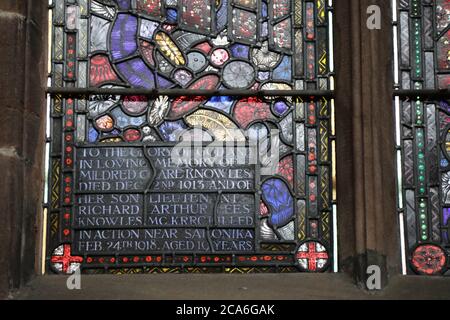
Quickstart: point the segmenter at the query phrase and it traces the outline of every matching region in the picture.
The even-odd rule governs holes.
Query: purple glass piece
[[[274,112],[276,115],[281,116],[285,114],[289,109],[289,106],[283,101],[277,101],[274,105]]]
[[[128,14],[119,14],[111,32],[111,52],[113,60],[123,59],[133,54],[137,51],[137,31],[138,21],[136,17]]]
[[[131,0],[116,0],[117,3],[120,9],[130,9],[131,7]]]
[[[449,104],[445,101],[441,101],[440,103],[440,107],[445,110],[445,111],[450,112],[450,108]]]
[[[443,224],[446,225],[449,223],[450,215],[450,208],[444,208],[443,211]]]
[[[230,48],[233,56],[237,58],[249,59],[249,53],[250,47],[246,45],[240,44],[233,44]]]
[[[133,87],[151,89],[155,88],[155,81],[153,73],[139,57],[134,59],[125,61],[117,64],[117,68],[126,80],[128,80]]]
[[[174,86],[174,83],[171,81],[159,75],[156,76],[157,80],[157,84],[158,88],[166,89]]]
[[[450,208],[443,208],[443,225],[446,226],[448,225],[450,221]],[[444,231],[443,234],[443,236],[447,243],[449,242],[448,232],[446,231]]]

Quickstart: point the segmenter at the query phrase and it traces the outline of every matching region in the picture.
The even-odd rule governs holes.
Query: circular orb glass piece
[[[221,48],[214,50],[211,55],[211,62],[216,66],[221,66],[226,62],[229,60],[230,56],[227,50],[223,49],[224,48]]]
[[[147,97],[143,96],[127,96],[124,98],[123,105],[125,111],[133,115],[136,115],[140,114],[146,110],[148,104],[148,100]]]
[[[416,248],[412,254],[411,263],[413,268],[418,274],[429,275],[434,275],[442,273],[445,268],[447,264],[447,258],[444,249],[437,245],[429,244],[420,245]]]
[[[112,117],[108,115],[104,115],[96,120],[96,124],[99,129],[103,131],[109,131],[113,129],[114,125],[114,121]]]
[[[273,109],[274,113],[278,116],[282,116],[289,110],[289,106],[283,101],[278,101],[274,103]]]
[[[198,52],[192,52],[187,55],[188,65],[188,67],[195,72],[197,72],[203,69],[207,64],[207,62],[206,58],[202,53]]]
[[[193,77],[191,73],[187,70],[183,69],[179,69],[174,72],[174,78],[177,82],[183,86],[185,86],[191,81]]]
[[[137,141],[141,139],[141,134],[140,130],[132,128],[128,129],[124,132],[124,137],[126,141],[131,142]]]
[[[249,63],[242,61],[232,61],[225,66],[223,72],[223,79],[226,85],[232,88],[247,88],[253,83],[255,76],[255,71],[253,67]]]

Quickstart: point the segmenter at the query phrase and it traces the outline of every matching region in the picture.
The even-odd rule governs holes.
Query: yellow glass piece
[[[446,150],[449,154],[450,152],[450,142],[446,142],[445,146],[446,144]]]
[[[206,129],[211,134],[215,137],[216,141],[246,141],[245,137],[241,130],[228,118],[224,115],[215,111],[200,109],[192,114],[186,118],[186,122],[191,126],[196,127],[202,127]]]
[[[173,63],[177,65],[185,65],[186,62],[180,50],[177,46],[171,39],[168,35],[161,31],[155,35],[155,40],[159,48],[165,57],[171,61]]]

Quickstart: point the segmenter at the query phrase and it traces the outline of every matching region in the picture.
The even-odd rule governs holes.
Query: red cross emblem
[[[297,251],[296,257],[301,269],[305,271],[312,272],[318,272],[322,271],[326,268],[329,257],[328,253],[326,249],[323,245],[318,242],[314,241],[310,241],[302,244]]]
[[[73,273],[76,269],[78,269],[80,264],[83,260],[83,258],[78,256],[71,256],[71,248],[70,244],[65,244],[60,246],[55,249],[51,258],[51,262],[54,268],[60,272],[64,273],[69,274]]]

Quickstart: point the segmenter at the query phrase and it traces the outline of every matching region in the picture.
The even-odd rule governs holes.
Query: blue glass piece
[[[267,18],[268,16],[268,8],[267,3],[263,1],[262,4],[261,11],[262,9],[261,13],[263,18]]]
[[[176,9],[172,8],[168,8],[166,11],[166,19],[168,23],[177,23],[178,19],[178,11]]]
[[[278,67],[274,70],[273,75],[273,79],[278,80],[282,80],[291,81],[292,79],[292,62],[290,57],[286,56],[285,55]]]
[[[270,73],[268,72],[258,72],[258,79],[261,81],[265,81],[269,79]]]
[[[175,142],[177,141],[177,137],[178,137],[177,133],[179,134],[180,132],[176,132],[187,129],[187,127],[183,120],[179,120],[177,121],[168,121],[163,123],[159,128],[159,130],[162,136],[164,141]]]
[[[268,30],[268,24],[269,23],[265,22],[261,24],[260,35],[262,38],[267,37],[269,33]]]
[[[89,129],[88,138],[89,142],[96,142],[98,138],[99,134],[97,130],[93,128],[91,128]]]
[[[217,12],[216,19],[216,27],[219,32],[223,30],[226,26],[228,22],[228,0],[224,0],[222,1],[222,5],[220,8]]]
[[[116,121],[116,126],[120,128],[124,128],[130,126],[140,126],[145,123],[146,119],[146,115],[145,115],[138,117],[133,117],[128,115],[123,112],[121,108],[116,108],[110,113],[115,117]]]
[[[212,108],[216,109],[221,110],[227,113],[230,113],[232,105],[234,101],[232,97],[224,96],[215,96],[217,97],[212,97],[205,105]]]
[[[233,44],[230,48],[231,52],[233,57],[238,58],[249,59],[249,53],[250,47],[246,45],[240,44]]]
[[[285,225],[293,218],[294,212],[294,203],[293,198],[289,191],[289,189],[285,182],[279,179],[274,178],[266,181],[262,186],[262,193],[264,201],[268,204],[271,214],[269,220],[272,226],[276,227],[280,227]]]

